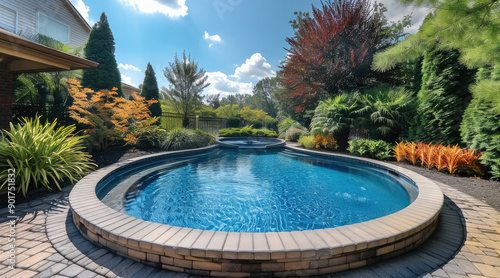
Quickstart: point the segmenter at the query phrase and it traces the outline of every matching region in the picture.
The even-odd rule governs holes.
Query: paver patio
[[[9,255],[7,241],[9,229],[6,208],[0,210],[0,236],[2,241],[0,259],[0,277],[198,277],[190,274],[159,270],[114,254],[107,250],[95,246],[82,237],[73,225],[68,210],[68,194],[72,187],[66,187],[62,191],[16,207],[19,218],[16,226],[17,262],[15,271],[7,268]],[[437,183],[445,195],[445,202],[438,227],[434,235],[423,245],[414,251],[399,257],[383,262],[354,270],[333,274],[328,277],[500,277],[500,212],[480,201],[445,184]]]

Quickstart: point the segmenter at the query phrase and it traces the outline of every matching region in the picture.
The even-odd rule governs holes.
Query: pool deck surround
[[[369,159],[303,150],[292,147],[286,147],[294,150],[332,158],[341,161],[353,161],[398,173],[415,182],[419,191],[417,199],[406,208],[393,214],[366,222],[327,229],[287,232],[261,233],[238,233],[210,231],[164,225],[138,219],[112,209],[102,203],[96,196],[96,186],[102,180],[123,168],[161,159],[197,154],[213,150],[218,146],[212,146],[200,149],[156,154],[117,163],[90,174],[75,185],[69,197],[73,222],[83,236],[95,244],[109,249],[120,255],[147,265],[168,270],[206,276],[232,277],[261,275],[274,276],[307,276],[327,274],[361,267],[401,255],[418,247],[434,232],[443,203],[443,194],[434,182],[422,176],[403,168]]]

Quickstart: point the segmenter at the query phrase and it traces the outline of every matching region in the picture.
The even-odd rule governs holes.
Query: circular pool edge
[[[287,142],[283,139],[266,137],[219,137],[216,139],[216,143],[220,145],[219,146],[223,148],[240,149],[272,149],[281,148],[285,146]],[[255,139],[259,140],[263,139],[271,141],[275,141],[274,142],[266,145],[254,146],[248,146],[244,147],[226,142],[228,141],[237,140],[241,140],[244,139]]]
[[[197,275],[250,277],[256,274],[271,276],[302,276],[327,274],[363,266],[400,255],[416,248],[430,236],[436,227],[438,218],[444,199],[442,192],[434,182],[412,171],[390,164],[365,158],[307,150],[291,146],[284,147],[299,152],[329,157],[342,161],[352,161],[386,170],[392,174],[401,175],[414,182],[419,192],[417,198],[407,207],[390,215],[364,222],[333,228],[290,232],[242,233],[210,231],[172,226],[142,220],[114,210],[102,203],[96,196],[96,187],[100,181],[122,169],[155,160],[206,152],[219,147],[217,144],[204,148],[155,154],[132,159],[114,164],[91,173],[76,184],[70,194],[69,201],[74,224],[84,237],[119,254],[143,263],[165,269]]]

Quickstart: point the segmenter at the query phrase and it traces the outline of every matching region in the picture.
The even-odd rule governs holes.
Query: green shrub
[[[297,142],[301,136],[305,134],[306,132],[306,130],[298,128],[289,128],[284,134],[283,138],[289,141]]]
[[[302,131],[303,133],[307,132],[307,129],[298,122],[290,118],[287,118],[279,124],[278,123],[278,128],[279,138],[285,139],[293,141],[297,141],[300,136],[301,135],[294,140],[292,140],[288,138],[291,134],[299,132],[297,130],[297,129]],[[293,129],[296,131],[292,132],[288,132]]]
[[[168,133],[165,140],[161,143],[161,147],[166,150],[178,150],[198,148],[207,146],[216,142],[213,136],[204,132],[200,130],[191,130],[182,128],[178,128],[173,130]]]
[[[241,124],[241,118],[237,117],[232,117],[234,118],[227,118],[228,126],[231,128],[235,128],[240,126]]]
[[[500,96],[498,89],[500,85],[500,81],[486,80],[478,83],[470,89],[473,91],[474,97],[465,111],[462,123],[460,129],[463,142],[467,144],[470,148],[484,152],[480,159],[481,163],[487,166],[493,178],[500,178],[500,100]]]
[[[308,136],[303,136],[299,138],[298,143],[301,146],[307,149],[314,149],[315,147],[315,140],[314,136],[310,136],[312,135]]]
[[[83,137],[71,135],[75,129],[74,125],[56,128],[57,122],[41,124],[40,117],[33,119],[23,119],[23,123],[16,125],[10,124],[10,131],[4,131],[5,137],[2,141],[0,151],[0,180],[4,182],[1,184],[0,189],[7,188],[8,174],[8,169],[15,169],[16,173],[16,182],[17,192],[21,192],[25,195],[30,187],[42,185],[51,191],[50,185],[54,184],[61,190],[59,183],[65,179],[75,182],[80,178],[93,169],[96,165],[91,162],[90,155],[84,152]]]
[[[278,130],[280,134],[282,134],[286,132],[290,127],[291,129],[292,124],[296,123],[296,121],[290,118],[286,118],[286,119],[282,121],[282,122],[278,124]]]
[[[251,127],[245,127],[241,128],[231,128],[223,129],[219,130],[219,136],[222,137],[269,137],[274,138],[278,137],[277,133],[274,131],[266,129],[254,129]]]
[[[382,140],[350,140],[349,143],[349,148],[347,149],[351,154],[373,158],[381,160],[385,160],[392,157],[392,145]]]

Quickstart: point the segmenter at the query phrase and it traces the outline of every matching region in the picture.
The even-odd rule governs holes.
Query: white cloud
[[[140,72],[142,71],[137,67],[134,66],[130,64],[125,64],[125,65],[121,63],[118,66],[118,68],[122,68],[126,70],[132,70]]]
[[[209,33],[205,31],[203,38],[206,40],[208,40],[212,42],[209,45],[210,49],[216,42],[218,43],[222,41],[221,37],[217,34],[213,35],[209,35]]]
[[[218,35],[217,34],[213,35],[209,35],[209,33],[205,31],[204,35],[204,39],[207,40],[209,40],[213,42],[219,42],[221,41],[221,37]]]
[[[260,79],[273,76],[276,74],[271,68],[271,64],[267,63],[265,58],[259,53],[255,53],[248,59],[246,59],[245,63],[240,66],[236,69],[234,75],[231,77],[235,77],[239,80]]]
[[[87,22],[87,23],[92,24],[93,24],[93,21],[90,20],[89,15],[90,7],[85,4],[83,0],[71,0],[71,2],[75,7],[77,10]]]
[[[380,0],[380,3],[383,3],[388,9],[385,15],[389,21],[396,22],[403,19],[407,15],[412,14],[411,20],[412,24],[409,28],[406,28],[404,32],[413,33],[417,32],[427,14],[431,12],[431,9],[424,7],[418,7],[408,4],[401,3],[399,0]]]
[[[216,94],[220,93],[222,98],[229,95],[239,93],[242,94],[252,94],[253,87],[253,83],[249,82],[240,82],[231,80],[227,75],[221,72],[207,72],[208,80],[210,85],[206,90],[207,94]]]
[[[186,0],[120,0],[120,2],[132,7],[138,10],[143,13],[153,14],[154,13],[161,13],[173,18],[183,17],[187,15],[188,8],[185,4]]]
[[[126,76],[122,74],[121,75],[121,82],[131,85],[135,87],[137,87],[137,85],[133,83],[131,77]]]

